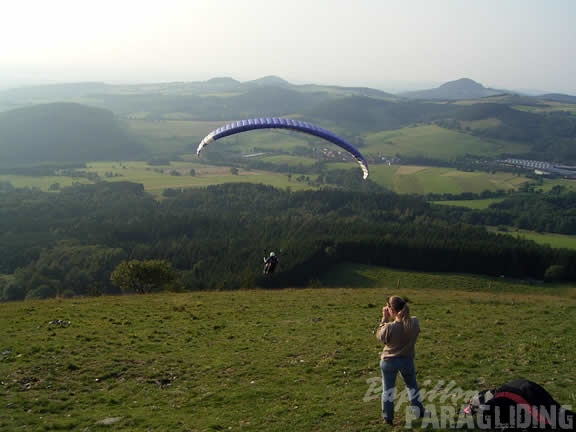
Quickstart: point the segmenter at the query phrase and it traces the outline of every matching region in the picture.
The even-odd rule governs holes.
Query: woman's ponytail
[[[398,296],[392,296],[388,299],[388,303],[393,310],[397,314],[397,318],[403,323],[404,328],[408,329],[412,327],[412,322],[410,314],[410,309],[406,301],[402,298]]]

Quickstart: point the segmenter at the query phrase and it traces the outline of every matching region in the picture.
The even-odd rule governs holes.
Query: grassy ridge
[[[378,382],[378,354],[380,347],[371,334],[386,296],[397,292],[409,299],[413,313],[420,318],[423,331],[416,351],[420,385],[429,390],[441,380],[467,391],[496,386],[515,377],[526,377],[542,384],[562,403],[576,405],[573,378],[576,374],[576,353],[572,346],[576,329],[576,306],[574,289],[551,290],[501,282],[499,289],[461,289],[466,278],[443,279],[442,289],[430,289],[439,282],[421,275],[408,284],[409,274],[404,274],[399,290],[394,282],[367,289],[346,288],[263,291],[216,292],[40,301],[0,304],[0,396],[3,402],[0,430],[100,430],[103,422],[113,422],[113,431],[165,430],[184,431],[240,430],[285,431],[380,431],[378,393],[370,384]],[[386,281],[399,275],[373,275],[382,269],[356,269]],[[69,328],[49,325],[53,319],[71,320]],[[403,427],[404,410],[400,411],[398,427]]]

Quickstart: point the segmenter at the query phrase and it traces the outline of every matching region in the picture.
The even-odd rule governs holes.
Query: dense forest
[[[576,252],[545,247],[507,235],[489,233],[482,227],[472,225],[472,217],[455,208],[438,208],[417,197],[397,195],[386,191],[369,192],[328,189],[304,192],[291,192],[267,186],[241,183],[208,187],[204,189],[175,191],[159,202],[146,193],[140,184],[124,182],[71,186],[56,193],[14,188],[4,183],[0,189],[0,273],[12,275],[0,281],[2,299],[7,300],[64,295],[95,295],[120,292],[109,278],[119,264],[128,260],[165,260],[174,268],[178,276],[170,288],[180,290],[231,289],[250,287],[304,286],[334,265],[343,262],[354,262],[425,271],[471,273],[522,278],[576,280]],[[548,206],[556,203],[557,218],[573,219],[574,194],[534,196],[534,205]],[[262,277],[262,256],[272,249],[280,255],[279,271],[271,278]],[[512,197],[485,214],[504,209],[517,217],[532,218],[534,206],[516,206]]]

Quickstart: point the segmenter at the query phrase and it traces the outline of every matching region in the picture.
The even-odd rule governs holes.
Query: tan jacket
[[[376,332],[376,338],[385,345],[381,355],[381,359],[385,359],[395,357],[409,357],[413,358],[415,355],[415,344],[420,332],[419,320],[415,317],[411,318],[412,325],[409,329],[405,329],[402,321],[395,321],[381,325]]]

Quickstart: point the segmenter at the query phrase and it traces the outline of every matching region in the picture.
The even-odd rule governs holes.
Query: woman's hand
[[[388,306],[384,306],[382,310],[382,320],[383,322],[387,322],[389,319],[391,315],[390,312],[390,308],[389,310]]]

